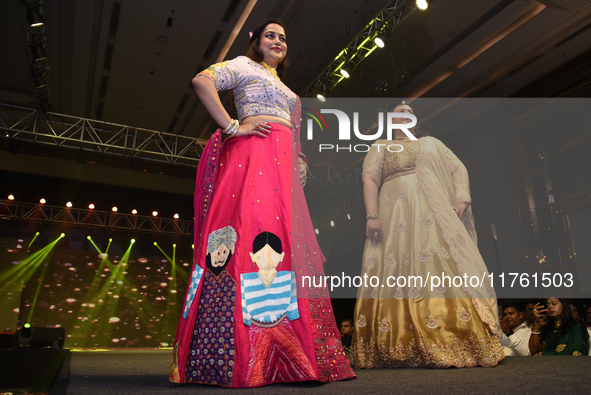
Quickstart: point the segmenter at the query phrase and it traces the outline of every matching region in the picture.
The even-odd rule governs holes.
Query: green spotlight
[[[91,236],[89,234],[87,237],[88,240],[91,240]]]
[[[26,322],[23,326],[20,332],[20,337],[25,338],[27,339],[31,337],[32,333],[32,325],[28,322]]]
[[[131,239],[131,244],[134,244],[135,243],[135,239]]]
[[[176,248],[176,244],[173,244],[173,248]]]
[[[109,242],[112,242],[114,240],[111,238],[109,238]]]
[[[65,233],[61,233],[60,237],[62,238],[66,236]]]
[[[194,249],[194,244],[192,244],[192,249]]]
[[[30,249],[31,246],[39,235],[40,233],[41,232],[36,232],[34,237],[32,239],[30,243],[29,244],[28,248]]]
[[[156,246],[159,244],[156,242],[152,243]]]

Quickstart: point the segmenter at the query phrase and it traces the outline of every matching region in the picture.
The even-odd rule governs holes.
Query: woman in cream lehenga
[[[504,356],[501,344],[496,299],[485,264],[478,250],[470,206],[471,201],[467,170],[458,158],[439,140],[427,136],[413,141],[401,130],[395,130],[394,141],[378,140],[372,145],[363,165],[364,198],[367,214],[366,242],[363,256],[362,275],[379,277],[381,283],[375,287],[360,287],[355,310],[355,331],[350,359],[355,368],[482,366],[495,366]],[[456,276],[469,280],[474,276],[488,280],[479,286],[465,281],[458,287],[451,280]],[[394,112],[414,114],[412,108],[403,102],[394,108]],[[449,280],[439,284],[432,276],[449,276]],[[397,118],[398,123],[411,123],[411,118]]]

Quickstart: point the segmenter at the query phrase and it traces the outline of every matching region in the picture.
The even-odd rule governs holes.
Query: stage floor
[[[590,385],[591,357],[517,357],[507,358],[494,368],[472,368],[436,370],[432,369],[405,369],[357,370],[357,380],[325,384],[310,383],[292,384],[279,384],[241,391],[274,394],[280,393],[291,394],[382,394],[386,392],[405,394],[492,394],[587,393],[591,392]],[[72,351],[67,395],[124,394],[196,394],[221,393],[229,389],[191,384],[181,386],[169,384],[168,377],[172,350],[119,349],[102,351]]]

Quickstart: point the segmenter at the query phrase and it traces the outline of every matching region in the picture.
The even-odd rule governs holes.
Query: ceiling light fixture
[[[428,7],[428,1],[426,0],[416,0],[417,7],[421,10],[426,10]]]
[[[376,46],[380,48],[384,48],[386,38],[384,34],[380,33],[376,35],[376,36],[374,39],[374,44],[375,42]]]
[[[326,84],[323,84],[320,88],[319,94],[318,92],[316,96],[316,98],[322,102],[325,102],[329,91]]]
[[[345,78],[350,78],[351,69],[349,66],[345,65],[340,70],[340,74]]]
[[[26,15],[28,23],[29,23],[30,27],[36,27],[41,26],[44,24],[44,20],[42,16],[35,8],[31,7],[28,7],[26,11]]]

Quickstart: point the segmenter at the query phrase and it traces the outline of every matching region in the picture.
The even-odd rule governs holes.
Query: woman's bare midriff
[[[244,124],[249,123],[258,122],[262,123],[263,122],[280,124],[288,127],[291,128],[291,126],[290,122],[280,117],[268,115],[257,115],[255,116],[250,116],[243,119],[240,123],[240,124]]]

